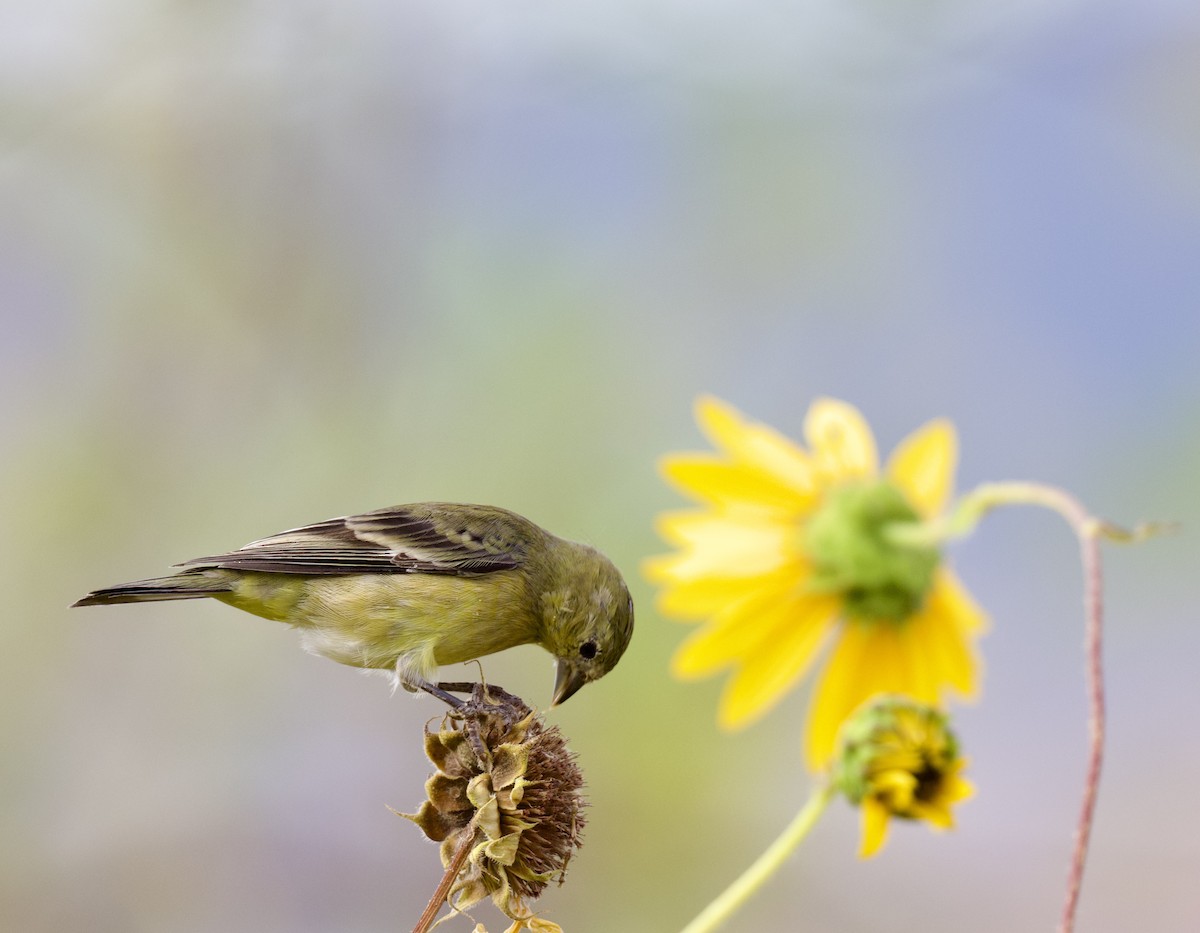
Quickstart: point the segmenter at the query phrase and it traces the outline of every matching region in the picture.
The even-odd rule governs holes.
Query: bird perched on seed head
[[[175,574],[98,589],[77,601],[74,606],[212,597],[245,611],[297,627],[306,650],[350,666],[388,671],[409,690],[424,689],[446,698],[432,683],[438,666],[466,661],[519,645],[535,642],[556,657],[557,669],[552,705],[563,702],[585,684],[600,678],[615,666],[628,645],[633,630],[633,602],[620,573],[605,556],[593,548],[561,539],[511,511],[489,506],[433,502],[404,505],[311,524],[253,542],[233,552],[186,561]]]

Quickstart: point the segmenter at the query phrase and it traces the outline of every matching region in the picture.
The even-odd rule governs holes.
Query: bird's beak
[[[564,659],[558,659],[556,666],[556,674],[553,698],[550,706],[556,706],[564,702],[578,691],[586,682],[585,676]]]

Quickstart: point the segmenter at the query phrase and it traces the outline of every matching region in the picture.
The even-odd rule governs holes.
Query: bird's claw
[[[461,710],[466,705],[465,701],[452,695],[448,690],[456,688],[461,685],[444,683],[434,684],[422,681],[418,686],[423,691],[443,701],[454,710]]]

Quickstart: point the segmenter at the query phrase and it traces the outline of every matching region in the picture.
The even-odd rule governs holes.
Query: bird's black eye
[[[582,644],[579,649],[579,653],[581,657],[587,660],[594,659],[598,652],[597,644],[591,640]]]

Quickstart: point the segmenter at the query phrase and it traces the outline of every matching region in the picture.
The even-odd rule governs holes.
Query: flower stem
[[[444,874],[412,932],[413,933],[427,933],[431,928],[436,917],[447,900],[451,888],[470,852],[474,838],[473,833],[464,833],[462,841],[456,850]]]
[[[1088,726],[1090,746],[1082,798],[1075,835],[1074,849],[1069,867],[1065,899],[1059,924],[1059,933],[1071,933],[1074,926],[1096,805],[1105,743],[1105,694],[1103,674],[1103,578],[1099,545],[1103,524],[1091,517],[1077,500],[1060,490],[1035,487],[1029,490],[1035,494],[1029,503],[1053,509],[1069,523],[1079,540],[1084,579],[1085,639],[1086,675],[1090,709]]]
[[[1097,797],[1105,742],[1105,693],[1103,675],[1103,627],[1102,572],[1099,542],[1101,538],[1124,542],[1135,542],[1169,529],[1166,525],[1146,524],[1128,532],[1095,518],[1071,495],[1057,488],[1024,482],[984,484],[961,498],[953,511],[943,518],[928,525],[895,529],[898,540],[943,542],[969,533],[987,513],[998,506],[1019,504],[1039,506],[1054,511],[1067,521],[1079,540],[1084,579],[1085,639],[1086,676],[1089,701],[1089,752],[1082,799],[1068,875],[1065,900],[1058,929],[1060,933],[1072,933],[1087,856]]]
[[[732,884],[683,929],[683,933],[708,933],[717,929],[745,903],[783,864],[809,833],[835,794],[834,788],[822,785],[814,790],[804,805],[778,839]]]

